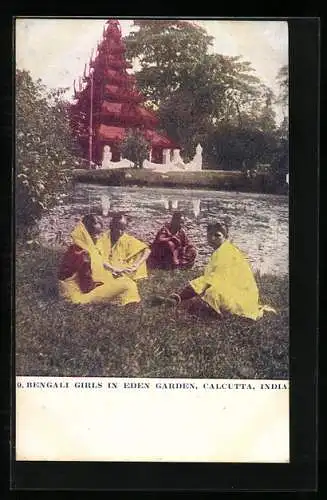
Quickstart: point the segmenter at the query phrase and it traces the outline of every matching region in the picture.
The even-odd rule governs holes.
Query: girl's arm
[[[135,272],[148,258],[151,252],[151,250],[147,248],[148,249],[144,249],[140,254],[138,258],[134,263],[134,264],[126,269],[125,270],[125,271],[130,272]]]
[[[167,228],[162,228],[158,233],[155,239],[156,242],[167,242],[171,240],[172,236],[171,233],[170,235],[166,229]]]
[[[125,270],[122,268],[118,268],[110,265],[109,263],[105,262],[103,265],[103,266],[106,270],[110,271],[114,274],[120,274]]]

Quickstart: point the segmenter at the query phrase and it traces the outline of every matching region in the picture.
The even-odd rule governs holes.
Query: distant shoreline
[[[155,172],[143,169],[129,169],[97,170],[75,169],[73,172],[73,181],[83,183],[88,183],[112,186],[127,186],[181,188],[221,190],[227,191],[250,192],[288,195],[288,186],[279,186],[269,174],[258,174],[254,177],[248,179],[243,172],[237,171],[227,171],[205,170],[194,172]]]

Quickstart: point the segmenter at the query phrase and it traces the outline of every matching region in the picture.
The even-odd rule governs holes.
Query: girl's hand
[[[135,266],[129,266],[129,267],[124,269],[125,272],[129,274],[130,274],[134,273],[137,269],[138,268],[134,265]]]
[[[126,270],[127,269],[113,267],[112,270],[113,273],[119,275],[123,274]]]
[[[104,263],[103,266],[106,270],[110,271],[115,275],[120,275],[125,271],[123,270],[125,269],[121,268],[114,267],[106,263]]]

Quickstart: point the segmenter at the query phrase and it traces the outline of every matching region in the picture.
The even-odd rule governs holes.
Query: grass
[[[262,300],[280,310],[278,315],[268,315],[258,322],[248,323],[237,317],[222,322],[212,319],[196,320],[185,312],[164,306],[150,307],[144,302],[136,313],[109,305],[93,305],[83,306],[70,304],[57,297],[56,272],[61,252],[41,247],[29,249],[18,246],[16,264],[16,375],[43,376],[63,376],[138,377],[247,378],[288,379],[288,280],[271,276],[257,277]],[[178,289],[189,279],[196,275],[195,271],[179,272],[167,272],[159,271],[152,274],[151,278],[140,283],[140,295],[145,299],[153,293],[164,293]]]
[[[75,181],[107,185],[130,185],[160,187],[174,187],[202,189],[206,188],[218,190],[235,190],[249,192],[257,192],[278,193],[285,188],[278,187],[266,174],[258,174],[254,179],[247,179],[243,173],[238,171],[226,171],[204,170],[196,172],[168,172],[164,173],[154,172],[144,169],[126,169],[104,170],[87,170],[77,169],[73,171],[73,177]]]

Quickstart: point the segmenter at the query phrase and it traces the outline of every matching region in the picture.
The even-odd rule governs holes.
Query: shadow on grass
[[[149,307],[146,301],[154,294],[161,294],[178,289],[198,274],[193,270],[182,272],[153,272],[150,278],[139,283],[142,302],[135,312],[110,305],[91,305],[81,306],[68,303],[58,297],[57,268],[63,251],[40,247],[35,249],[18,248],[16,270],[16,370],[18,375],[58,376],[140,377],[223,378],[231,379],[244,378],[288,379],[288,279],[271,276],[257,276],[262,301],[277,308],[278,315],[268,314],[259,322],[251,322],[236,317],[221,321],[213,319],[197,320],[180,309],[163,306]]]

